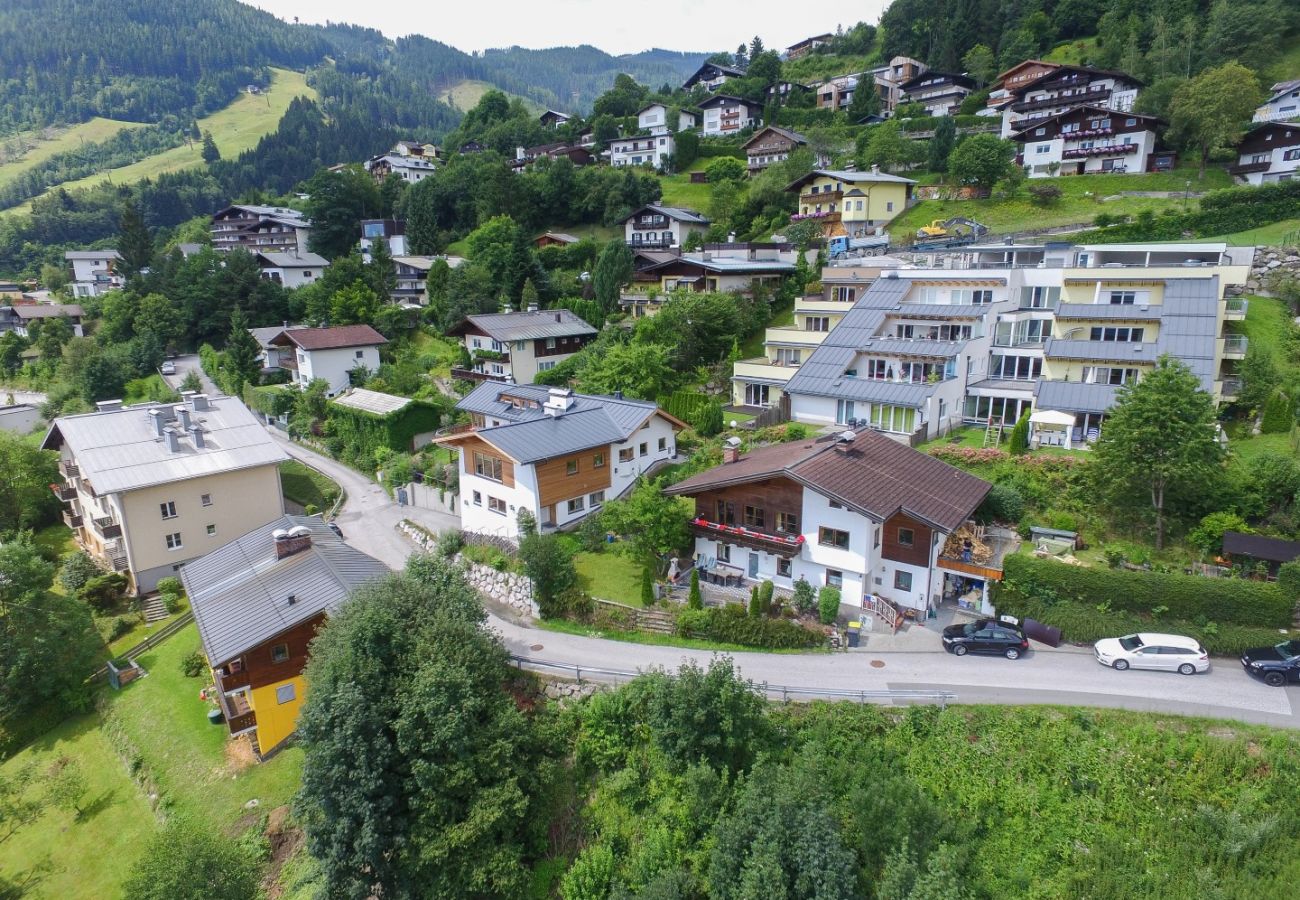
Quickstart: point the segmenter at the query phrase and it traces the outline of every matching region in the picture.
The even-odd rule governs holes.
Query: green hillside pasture
[[[84,145],[107,141],[123,130],[144,127],[144,123],[128,122],[97,117],[88,121],[71,127],[55,127],[22,133],[0,140],[0,187],[58,154],[76,150]]]

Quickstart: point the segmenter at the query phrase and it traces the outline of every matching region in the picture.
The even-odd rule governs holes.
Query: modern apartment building
[[[527,311],[471,315],[447,332],[448,337],[461,338],[470,360],[470,368],[455,367],[453,377],[475,381],[515,382],[530,385],[540,372],[547,371],[575,354],[597,336],[598,330],[567,309],[541,310],[532,309]]]
[[[766,359],[736,364],[732,401],[756,406],[781,404],[793,420],[829,427],[865,425],[912,442],[936,437],[964,423],[1008,427],[1026,413],[1055,412],[1032,423],[1037,445],[1078,446],[1095,440],[1121,386],[1139,377],[1165,353],[1187,364],[1217,401],[1230,401],[1241,388],[1236,369],[1246,350],[1246,338],[1236,330],[1246,311],[1246,301],[1231,294],[1247,280],[1254,248],[1233,248],[1221,243],[1085,245],[983,245],[948,253],[931,268],[899,268],[873,272],[823,270],[824,303],[833,289],[853,298],[826,334],[810,341],[807,306],[797,314],[805,329],[770,329]]]
[[[252,205],[233,205],[214,213],[210,226],[212,246],[215,251],[228,251],[241,247],[251,253],[264,252],[276,252],[300,255],[309,252],[308,246],[311,224],[299,211],[288,208]]]
[[[188,394],[180,404],[150,403],[123,408],[121,401],[102,401],[95,413],[59,417],[51,426],[41,447],[59,452],[64,484],[51,486],[67,505],[63,520],[75,531],[79,545],[110,569],[127,575],[134,594],[153,592],[160,578],[176,575],[185,564],[284,514],[278,465],[288,457],[238,398]]]

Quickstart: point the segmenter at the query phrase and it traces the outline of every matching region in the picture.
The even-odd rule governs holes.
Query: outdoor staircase
[[[988,420],[982,444],[983,448],[998,448],[1002,439],[1003,423],[1000,417],[996,418],[991,416]]]
[[[144,601],[143,608],[143,612],[145,619],[147,625],[168,618],[169,614],[166,609],[162,601],[160,596],[155,596]]]
[[[636,626],[638,630],[672,635],[674,632],[674,622],[672,617],[667,613],[655,610],[641,609],[636,612]]]

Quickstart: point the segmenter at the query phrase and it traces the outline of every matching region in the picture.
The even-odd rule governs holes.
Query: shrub
[[[833,624],[838,616],[841,597],[841,592],[839,588],[828,585],[821,588],[818,595],[818,603],[819,619],[822,624],[827,625]]]
[[[1011,454],[1018,456],[1027,453],[1029,449],[1029,434],[1030,428],[1029,413],[1025,413],[1017,421],[1009,434],[1008,449]]]
[[[464,545],[463,536],[457,529],[439,533],[435,543],[435,550],[438,555],[446,559],[450,559],[460,552]]]
[[[792,600],[793,606],[800,614],[810,614],[816,607],[816,589],[805,579],[801,577],[794,587]]]
[[[185,677],[193,678],[200,677],[205,672],[208,667],[206,658],[201,650],[196,649],[181,660],[181,671]]]
[[[1030,602],[1051,603],[1069,601],[1092,607],[1108,604],[1116,610],[1144,613],[1157,606],[1167,607],[1171,618],[1192,621],[1203,620],[1240,625],[1278,628],[1290,626],[1293,602],[1275,584],[1266,582],[1071,566],[1054,560],[1014,554],[1004,560],[1004,580],[995,586],[995,606],[1021,606]]]
[[[1252,533],[1253,529],[1236,513],[1223,511],[1210,514],[1201,519],[1200,523],[1188,533],[1188,542],[1204,555],[1220,555],[1223,551],[1223,538],[1225,533],[1229,531]]]
[[[182,599],[180,595],[173,593],[163,593],[160,599],[169,615],[174,615],[180,612],[182,607]]]
[[[607,531],[599,514],[591,514],[582,520],[576,532],[581,548],[588,552],[601,552],[605,547],[607,539]]]
[[[562,615],[577,584],[577,574],[573,559],[566,545],[560,542],[555,534],[540,535],[534,532],[526,535],[520,542],[519,553],[525,572],[532,582],[536,601],[543,619]]]
[[[66,556],[59,573],[59,580],[61,584],[69,594],[74,595],[78,594],[88,581],[104,573],[102,566],[92,557],[83,551],[77,551]]]
[[[167,594],[182,595],[184,591],[182,583],[179,578],[173,576],[169,576],[159,580],[157,584],[157,590],[162,594]]]
[[[772,607],[775,590],[775,584],[770,580],[765,580],[759,585],[758,594],[760,608],[763,614],[770,615],[772,611]]]
[[[654,590],[654,578],[650,568],[646,567],[643,571],[641,590],[641,601],[643,606],[648,607],[652,607],[656,601]]]
[[[991,522],[1018,523],[1025,513],[1025,502],[1021,493],[1013,486],[1001,484],[994,484],[983,502],[974,515],[976,521],[985,524]]]
[[[111,642],[123,636],[131,631],[139,621],[139,617],[134,615],[122,615],[108,618],[100,622],[100,630],[105,642]]]
[[[1150,629],[1156,624],[1155,617],[1144,616],[1129,610],[1098,610],[1097,606],[1071,601],[1058,601],[1050,603],[1030,599],[998,603],[998,612],[1023,618],[1030,618],[1061,629],[1064,639],[1073,643],[1091,643],[1106,637],[1113,637]],[[1212,654],[1235,655],[1248,648],[1276,643],[1279,637],[1276,629],[1211,622],[1167,619],[1161,616],[1158,630],[1184,634],[1196,638]]]
[[[1290,397],[1280,390],[1273,393],[1266,402],[1262,414],[1260,428],[1262,433],[1284,433],[1289,432],[1295,423],[1294,405]]]
[[[724,416],[721,404],[714,400],[705,405],[691,418],[690,423],[702,437],[711,437],[720,433],[724,427]]]
[[[702,596],[700,586],[699,572],[698,568],[693,568],[691,572],[690,585],[688,599],[688,608],[692,610],[699,610],[703,609]]]
[[[676,620],[677,633],[682,636],[766,649],[796,649],[817,646],[823,642],[824,636],[789,620],[749,616],[741,605],[734,604],[723,607],[698,610],[687,609],[680,612]]]
[[[1060,187],[1051,183],[1037,183],[1029,185],[1028,190],[1033,204],[1042,207],[1052,206],[1060,201],[1062,194]]]
[[[750,599],[748,605],[748,612],[750,616],[755,617],[762,616],[763,610],[759,594],[759,588],[758,584],[751,586]]]
[[[114,572],[94,577],[87,581],[80,593],[81,599],[98,611],[105,612],[115,607],[124,597],[128,582],[126,577],[119,573]]]

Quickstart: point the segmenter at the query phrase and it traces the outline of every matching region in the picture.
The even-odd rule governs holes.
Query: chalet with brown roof
[[[948,552],[949,536],[964,526],[990,490],[991,484],[875,431],[849,431],[836,435],[767,446],[742,455],[737,446],[724,450],[724,463],[665,489],[669,494],[693,498],[696,562],[708,579],[744,583],[771,580],[780,588],[792,589],[799,580],[840,589],[845,604],[924,617],[957,582],[976,577],[983,582],[997,575]]]
[[[766,126],[756,131],[752,137],[741,146],[747,156],[749,176],[753,176],[770,166],[788,159],[790,154],[800,147],[809,145],[807,139],[798,133],[775,126]]]
[[[313,328],[297,328],[285,330],[268,342],[272,346],[292,349],[292,353],[280,354],[281,365],[291,370],[294,383],[304,390],[314,379],[324,379],[328,385],[327,396],[333,397],[351,386],[351,372],[361,367],[372,373],[378,370],[380,363],[379,348],[388,343],[386,338],[369,325],[354,325]]]

